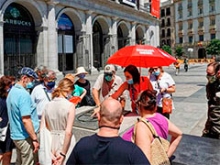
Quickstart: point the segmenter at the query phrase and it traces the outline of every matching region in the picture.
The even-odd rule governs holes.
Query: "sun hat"
[[[104,73],[115,73],[115,66],[113,65],[106,65],[104,69]]]
[[[83,73],[85,74],[89,74],[88,73],[85,69],[84,67],[78,67],[76,70],[75,76],[76,76]]]
[[[32,78],[36,79],[38,78],[38,76],[34,71],[34,70],[28,67],[24,67],[17,73],[20,75],[26,75],[30,77],[34,77]]]

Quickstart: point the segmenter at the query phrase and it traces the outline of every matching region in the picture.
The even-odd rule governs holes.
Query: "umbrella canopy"
[[[108,58],[107,63],[110,64],[114,64],[125,67],[131,64],[136,66],[137,67],[145,67],[145,68],[157,66],[168,66],[177,60],[172,56],[166,52],[158,48],[148,45],[134,45],[132,46],[127,46],[119,50],[110,57]]]

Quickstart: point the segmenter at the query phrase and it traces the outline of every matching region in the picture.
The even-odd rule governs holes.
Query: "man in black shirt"
[[[130,142],[124,141],[119,135],[119,129],[123,119],[122,113],[122,109],[121,105],[117,100],[109,98],[103,101],[101,105],[99,113],[97,115],[99,123],[99,129],[98,133],[91,136],[82,138],[76,145],[73,150],[67,162],[67,165],[84,164],[103,164],[121,164],[119,165],[128,164],[132,164],[134,165],[139,164],[143,164],[148,165],[150,164],[148,160],[142,151],[134,144]]]

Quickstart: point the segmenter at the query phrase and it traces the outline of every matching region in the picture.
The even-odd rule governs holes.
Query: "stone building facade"
[[[210,41],[210,40],[215,39],[220,39],[220,1],[218,0],[174,0],[175,16],[175,24],[176,32],[175,36],[176,44],[175,46],[179,46],[183,47],[185,54],[192,58],[210,58],[206,54],[206,47]]]
[[[110,56],[119,49],[127,45],[142,44],[147,44],[155,46],[159,46],[159,20],[144,10],[145,0],[139,0],[138,3],[134,0],[130,1],[123,0],[0,0],[0,74],[15,74],[18,68],[22,66],[28,66],[33,68],[39,65],[44,65],[54,70],[60,74],[73,73],[78,66],[84,66],[90,72],[95,72],[97,67],[103,68],[109,56]]]

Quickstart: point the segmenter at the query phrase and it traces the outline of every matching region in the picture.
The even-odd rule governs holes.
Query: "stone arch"
[[[93,26],[96,21],[100,24],[100,27],[101,25],[103,35],[107,35],[109,32],[110,22],[111,21],[106,18],[106,17],[98,15],[99,16],[94,17],[93,22],[92,20],[92,24]]]
[[[137,25],[136,28],[136,43],[139,44],[144,44],[144,27],[140,25]]]
[[[71,20],[73,22],[75,31],[78,32],[82,30],[82,26],[83,22],[81,17],[79,13],[75,10],[71,8],[65,8],[61,10],[60,10],[56,17],[57,23],[61,15],[65,13]]]
[[[43,9],[40,8],[40,7],[35,1],[31,0],[27,1],[19,0],[7,0],[1,7],[0,20],[3,21],[3,19],[5,11],[7,8],[11,3],[16,3],[23,6],[24,7],[29,11],[32,16],[34,15],[33,19],[35,23],[35,27],[40,27],[40,26],[45,24],[45,21],[41,19],[44,18],[44,14],[46,13],[43,13]]]
[[[124,21],[120,21],[118,24],[117,29],[118,45],[118,49],[120,49],[124,47],[125,46],[130,44],[129,30],[129,26],[128,23],[127,23]]]
[[[206,58],[206,52],[205,48],[199,48],[198,51],[198,59],[202,59]]]

